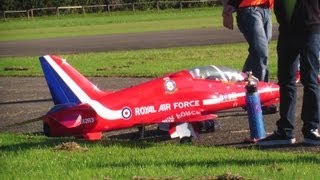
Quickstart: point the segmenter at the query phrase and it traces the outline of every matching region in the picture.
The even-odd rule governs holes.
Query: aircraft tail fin
[[[91,99],[97,99],[103,92],[101,91],[93,84],[86,78],[70,65],[63,59],[59,57],[51,55],[46,55],[39,58],[44,75],[54,102],[54,104],[72,104],[70,103],[76,104],[85,103]]]

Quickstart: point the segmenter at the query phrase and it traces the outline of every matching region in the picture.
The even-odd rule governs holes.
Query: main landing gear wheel
[[[180,140],[180,144],[188,144],[192,143],[192,136],[188,137],[182,137]]]
[[[204,133],[215,132],[216,128],[216,120],[206,120],[208,121],[203,121],[198,124],[198,131],[202,133]]]

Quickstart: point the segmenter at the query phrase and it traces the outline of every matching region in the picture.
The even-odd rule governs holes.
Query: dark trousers
[[[289,136],[293,136],[293,132],[295,125],[296,99],[297,98],[296,83],[295,75],[298,68],[298,64],[300,60],[301,83],[304,85],[303,94],[303,103],[301,113],[301,118],[304,122],[302,130],[303,134],[304,134],[311,129],[317,129],[319,124],[320,107],[319,88],[317,81],[317,77],[319,73],[320,47],[320,34],[305,33],[304,34],[287,31],[280,31],[277,47],[278,57],[278,77],[280,89],[280,118],[277,122],[278,130],[280,132],[284,132]]]

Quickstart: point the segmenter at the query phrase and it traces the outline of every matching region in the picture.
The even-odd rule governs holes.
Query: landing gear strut
[[[145,126],[139,126],[138,129],[139,131],[140,139],[143,139],[145,134]]]

